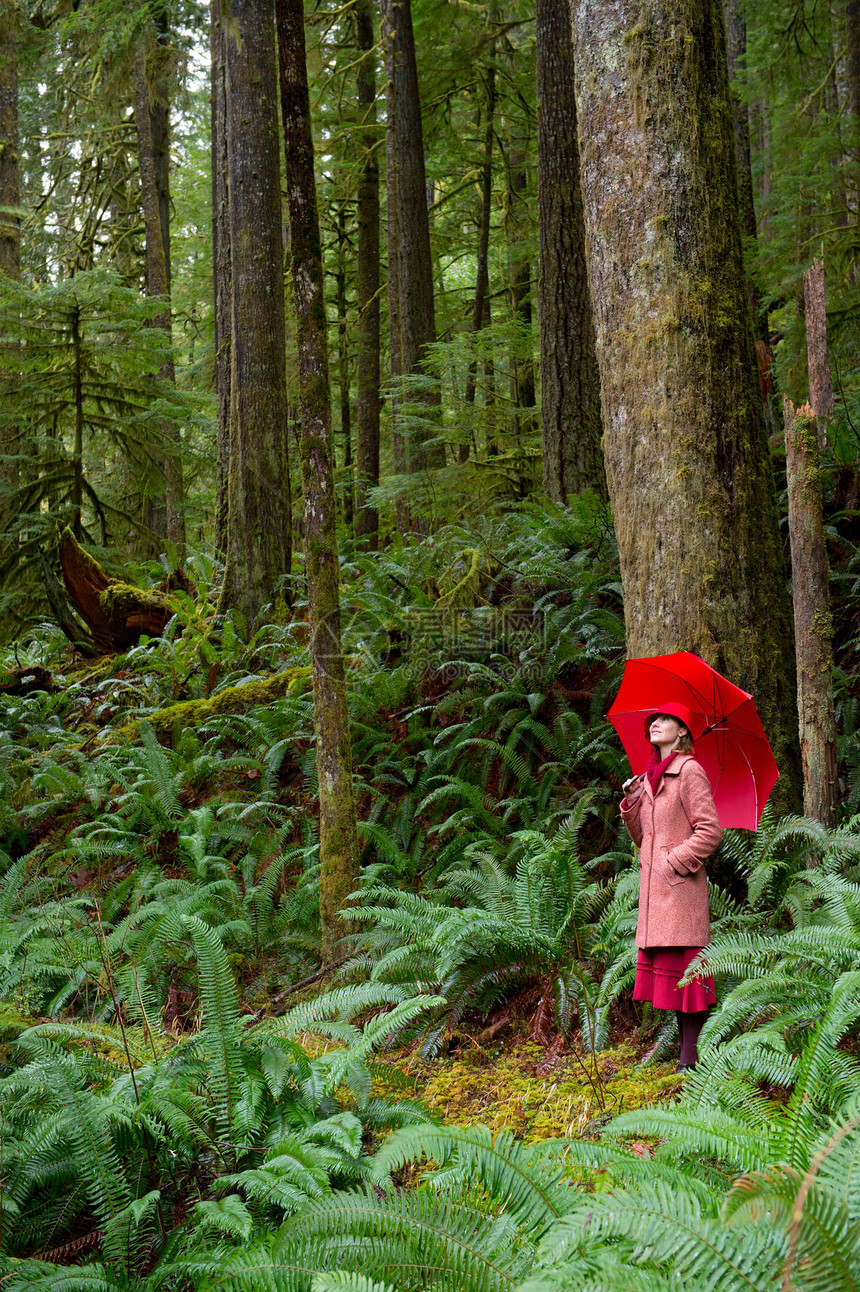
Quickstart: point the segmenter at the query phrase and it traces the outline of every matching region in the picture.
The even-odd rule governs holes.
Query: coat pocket
[[[674,886],[685,883],[687,875],[678,874],[674,869],[668,859],[668,850],[663,849],[664,877],[669,884],[674,887]]]

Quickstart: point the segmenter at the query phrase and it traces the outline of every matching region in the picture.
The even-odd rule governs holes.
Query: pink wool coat
[[[639,848],[640,882],[638,923],[635,943],[640,948],[671,947],[703,947],[711,942],[707,880],[703,863],[719,845],[722,835],[707,773],[691,754],[678,754],[666,769],[655,796],[646,777],[642,792],[631,806],[624,800],[620,808],[625,826]]]

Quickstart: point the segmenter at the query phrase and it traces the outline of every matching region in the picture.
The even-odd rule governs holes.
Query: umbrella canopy
[[[607,716],[619,735],[634,772],[644,771],[652,748],[646,734],[649,716],[666,710],[665,706],[684,705],[690,712],[696,757],[708,774],[721,826],[756,830],[766,802],[779,773],[751,695],[727,680],[697,656],[684,651],[668,655],[627,660],[620,690]]]

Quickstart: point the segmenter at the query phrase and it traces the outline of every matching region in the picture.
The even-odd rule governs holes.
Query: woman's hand
[[[624,783],[622,787],[624,791],[626,803],[630,805],[634,804],[641,795],[643,787],[644,775],[634,776]]]

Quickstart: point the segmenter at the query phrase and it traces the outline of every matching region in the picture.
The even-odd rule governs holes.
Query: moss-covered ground
[[[465,1125],[481,1122],[496,1132],[505,1128],[528,1143],[557,1137],[591,1138],[603,1123],[621,1112],[673,1099],[681,1091],[682,1079],[675,1071],[674,1063],[640,1065],[637,1047],[627,1041],[592,1057],[573,1048],[557,1057],[548,1073],[540,1069],[547,1056],[546,1049],[522,1035],[514,1035],[491,1049],[471,1048],[424,1063],[411,1056],[401,1058],[397,1065],[414,1081],[414,1094],[434,1116],[448,1124]]]

